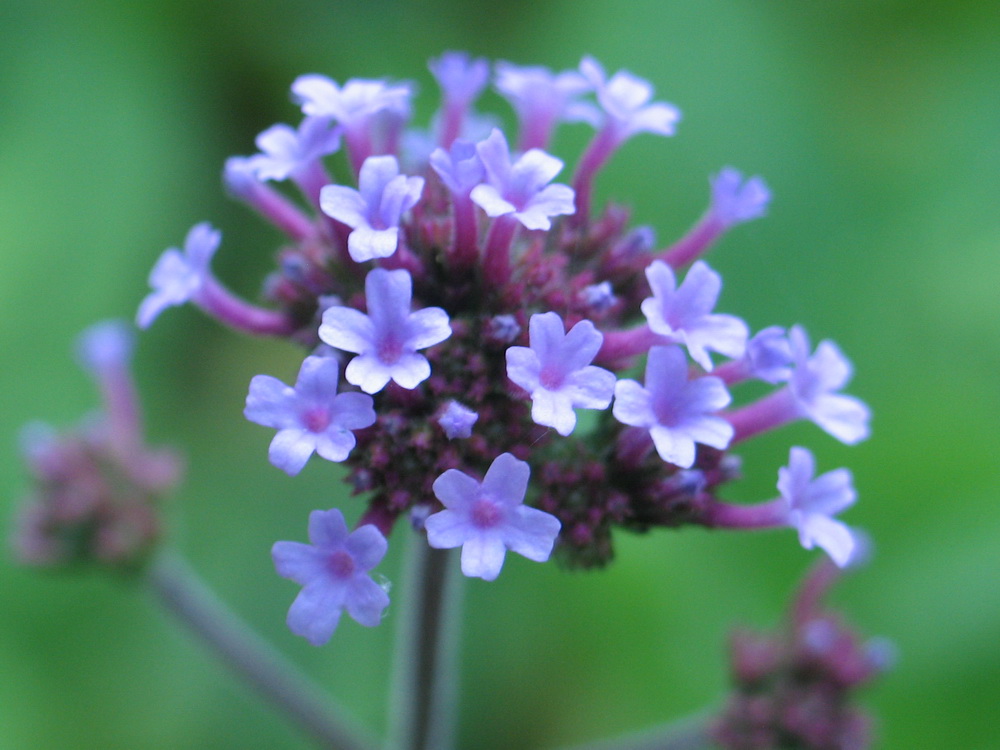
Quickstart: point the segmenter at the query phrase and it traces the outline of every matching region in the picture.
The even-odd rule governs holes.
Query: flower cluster
[[[498,62],[492,84],[517,112],[518,138],[486,125],[474,104],[490,78],[487,61],[449,52],[429,65],[443,93],[428,136],[409,127],[411,84],[353,78],[342,85],[321,75],[303,75],[291,85],[304,117],[300,126],[274,125],[256,140],[261,153],[228,160],[224,177],[230,192],[287,235],[260,307],[233,296],[212,274],[209,263],[222,237],[206,223],[191,229],[183,251],[168,249],[150,275],[153,290],[139,308],[139,323],[146,327],[168,306],[190,301],[232,328],[253,334],[289,337],[309,349],[294,388],[263,374],[252,380],[246,405],[247,419],[276,430],[269,460],[290,475],[300,472],[312,454],[344,464],[355,493],[367,495],[367,509],[351,536],[336,510],[310,520],[311,547],[281,542],[273,549],[278,571],[305,586],[288,618],[293,630],[318,643],[331,636],[342,608],[364,624],[374,624],[386,602],[367,577],[397,519],[405,515],[434,548],[462,547],[462,572],[489,580],[498,576],[507,550],[544,562],[554,549],[568,565],[604,565],[613,555],[611,530],[690,524],[719,528],[795,527],[805,547],[820,546],[839,564],[846,564],[855,546],[853,531],[832,517],[855,500],[849,473],[842,469],[813,479],[813,456],[804,448],[793,448],[789,466],[780,472],[779,498],[756,505],[732,505],[721,498],[722,487],[740,473],[733,447],[750,438],[803,418],[847,444],[867,437],[869,414],[863,403],[840,392],[851,377],[850,363],[829,340],[813,350],[802,328],[768,327],[752,335],[744,320],[716,311],[723,280],[702,258],[724,232],[766,213],[771,194],[762,180],[725,167],[712,180],[705,213],[680,240],[660,247],[649,228],[630,228],[627,209],[616,205],[591,210],[594,180],[614,153],[636,134],[673,136],[681,116],[676,106],[655,100],[652,84],[624,70],[609,76],[592,57],[565,73]],[[547,150],[555,127],[567,122],[586,123],[595,133],[565,185],[556,181],[566,165]],[[753,379],[775,387],[769,395],[734,407],[731,392]],[[335,183],[324,160],[344,145],[346,184]],[[271,183],[292,181],[303,199],[298,202]],[[628,377],[644,365],[643,382]]]

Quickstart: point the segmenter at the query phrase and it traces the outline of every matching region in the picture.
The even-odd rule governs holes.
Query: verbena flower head
[[[519,132],[494,128],[483,138],[469,137],[473,101],[483,87],[483,61],[449,52],[430,66],[444,93],[433,128],[435,149],[401,175],[399,143],[429,128],[409,125],[411,85],[355,78],[342,85],[318,75],[296,79],[292,92],[307,118],[325,118],[327,134],[342,129],[344,151],[315,157],[305,201],[263,181],[247,160],[226,166],[232,192],[286,235],[276,269],[265,282],[262,308],[219,295],[214,280],[193,297],[201,309],[243,332],[281,336],[304,346],[303,376],[318,378],[315,388],[257,376],[247,413],[278,430],[278,465],[295,472],[315,450],[343,463],[350,487],[368,505],[361,519],[387,537],[401,519],[437,547],[462,546],[466,574],[494,578],[509,548],[541,561],[552,554],[571,566],[600,566],[611,561],[617,533],[689,525],[736,529],[788,526],[787,505],[727,505],[725,487],[741,474],[735,444],[806,414],[842,439],[866,432],[867,410],[837,392],[850,372],[838,351],[825,342],[811,355],[803,334],[767,328],[748,343],[748,326],[738,317],[714,312],[723,281],[701,258],[723,227],[763,214],[770,195],[762,181],[723,168],[713,180],[712,206],[690,236],[662,249],[650,228],[630,226],[625,206],[591,206],[601,167],[636,132],[672,135],[680,114],[673,106],[655,100],[651,84],[623,70],[609,77],[591,57],[566,74],[499,63],[492,84],[516,108]],[[582,155],[546,153],[554,128],[571,119],[589,122],[596,130]],[[751,378],[777,386],[761,405],[747,402],[737,388]],[[318,402],[338,431],[332,437],[306,415]],[[269,159],[293,153],[289,131],[280,130]],[[351,174],[339,184],[315,185],[316,175]],[[351,424],[335,422],[336,405],[350,403]],[[322,344],[336,350],[328,360],[311,360]],[[180,274],[166,274],[165,290],[183,286]],[[158,309],[177,296],[158,291],[152,305]],[[567,161],[573,187],[555,182]],[[345,159],[351,169],[326,169],[325,161]],[[344,383],[336,384],[336,361],[345,362]],[[173,266],[193,267],[178,251]],[[644,384],[628,378],[645,367]],[[576,409],[590,410],[578,424]]]
[[[433,484],[435,496],[445,507],[424,521],[429,545],[438,548],[462,547],[462,571],[467,576],[493,580],[499,575],[508,549],[534,561],[543,562],[548,559],[561,525],[552,515],[523,504],[530,473],[528,464],[505,452],[495,459],[481,482],[458,470],[450,470],[441,475]]]
[[[259,375],[252,379],[244,413],[250,421],[279,430],[269,447],[269,458],[272,464],[292,475],[298,474],[314,452],[327,460],[338,462],[345,460],[356,442],[352,431],[371,426],[376,418],[371,397],[363,394],[339,391],[339,364],[336,358],[312,356],[303,361],[294,389],[271,376]]]
[[[367,276],[365,284],[368,314],[343,306],[330,307],[324,312],[319,334],[323,341],[333,347],[360,355],[351,360],[346,369],[346,379],[368,393],[377,393],[391,380],[406,389],[413,389],[429,377],[431,370],[427,358],[416,352],[442,342],[451,334],[447,313],[440,308],[424,308],[411,313],[412,281],[409,272],[402,270],[373,269]]]
[[[193,299],[202,289],[211,272],[210,263],[221,242],[221,232],[215,229],[207,221],[196,225],[189,231],[185,239],[183,251],[176,248],[169,248],[162,254],[150,273],[149,284],[154,290],[142,300],[135,320],[140,328],[148,328],[164,309],[171,306],[181,305]]]
[[[323,645],[333,636],[344,610],[359,624],[369,627],[377,626],[390,602],[387,592],[372,579],[369,572],[383,559],[388,544],[377,528],[371,525],[363,525],[350,533],[340,510],[333,509],[328,511],[314,511],[310,514],[308,530],[310,545],[282,540],[273,544],[272,555],[278,574],[303,586],[289,610],[287,620],[290,630],[316,646]]]
[[[808,449],[800,447],[791,448],[788,467],[779,468],[778,490],[788,505],[788,524],[798,530],[802,546],[809,550],[819,545],[841,568],[848,563],[856,546],[855,538],[849,527],[832,517],[854,504],[856,497],[850,470],[843,468],[828,472],[815,478],[815,459]]]

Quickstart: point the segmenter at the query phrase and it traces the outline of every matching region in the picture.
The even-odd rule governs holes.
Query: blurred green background
[[[990,0],[942,3],[905,0],[538,2],[238,0],[30,1],[0,6],[0,421],[0,514],[4,531],[26,481],[16,456],[18,427],[32,418],[70,425],[97,401],[69,352],[79,330],[102,317],[132,317],[157,254],[208,218],[225,232],[216,270],[232,287],[252,295],[271,263],[278,235],[223,195],[219,174],[226,155],[252,153],[254,135],[274,122],[295,120],[287,86],[300,73],[321,72],[334,78],[391,76],[419,81],[418,122],[426,121],[438,98],[425,61],[447,48],[563,70],[586,53],[647,78],[685,114],[677,138],[638,137],[626,146],[599,180],[601,195],[634,203],[636,222],[652,224],[664,242],[684,231],[705,206],[708,175],[727,163],[765,176],[776,195],[770,217],[735,230],[710,257],[727,282],[721,309],[746,316],[752,327],[802,322],[814,336],[834,338],[857,365],[851,390],[874,408],[873,439],[849,450],[808,424],[787,429],[742,449],[747,478],[732,490],[738,499],[768,499],[791,443],[811,445],[823,471],[845,464],[853,469],[862,500],[845,519],[870,531],[878,547],[873,565],[844,582],[835,597],[864,632],[892,638],[901,653],[897,668],[861,697],[879,717],[880,748],[1000,748],[1000,480],[1000,209],[1000,16]],[[729,536],[689,530],[618,538],[618,560],[608,571],[582,574],[511,558],[498,582],[468,585],[461,718],[463,748],[544,748],[644,727],[718,703],[726,685],[723,640],[732,624],[772,625],[812,555],[798,548],[793,532]],[[275,539],[303,539],[308,510],[341,504],[353,519],[361,504],[343,499],[338,467],[314,461],[294,480],[266,464],[268,433],[240,416],[247,383],[258,372],[293,378],[302,355],[289,345],[237,338],[187,308],[168,311],[140,341],[137,366],[153,442],[183,445],[190,476],[169,510],[175,541],[226,600],[377,731],[382,727],[393,619],[371,631],[346,621],[329,646],[316,650],[286,631],[283,617],[296,588],[273,574],[268,550]],[[73,577],[22,570],[5,561],[0,564],[0,748],[306,748],[309,743],[225,673],[139,590],[96,575]],[[588,132],[567,127],[554,150],[573,163]],[[508,107],[491,95],[483,105],[512,121]],[[399,583],[398,548],[383,571]]]

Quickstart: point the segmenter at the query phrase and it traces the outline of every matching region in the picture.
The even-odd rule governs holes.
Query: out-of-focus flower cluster
[[[849,561],[856,543],[852,530],[833,517],[856,497],[846,469],[815,477],[814,457],[806,448],[793,448],[775,499],[751,506],[726,503],[721,489],[740,474],[737,444],[795,420],[807,419],[850,445],[867,437],[869,414],[863,402],[839,392],[851,378],[851,365],[834,344],[824,340],[814,349],[802,328],[768,327],[754,334],[738,316],[716,312],[723,279],[701,258],[732,227],[765,214],[771,195],[763,180],[724,167],[711,179],[706,211],[685,236],[661,246],[650,227],[630,227],[628,209],[617,204],[592,209],[594,181],[614,153],[636,134],[673,135],[681,118],[677,107],[655,99],[652,85],[624,70],[609,76],[592,57],[561,73],[503,62],[495,65],[493,87],[512,105],[520,127],[514,139],[474,109],[490,79],[488,62],[449,52],[429,65],[443,96],[429,131],[411,128],[411,83],[304,75],[291,85],[304,117],[299,126],[275,125],[257,137],[258,154],[228,160],[224,179],[229,190],[285,234],[276,269],[264,285],[265,307],[238,298],[213,276],[210,264],[222,235],[206,223],[193,227],[182,249],[169,249],[155,265],[137,320],[145,328],[168,306],[190,302],[238,331],[291,338],[309,349],[294,387],[262,374],[249,385],[246,418],[276,430],[268,455],[273,465],[296,475],[313,454],[346,464],[348,481],[369,505],[358,526],[372,529],[348,541],[341,516],[310,522],[311,547],[274,546],[278,571],[305,586],[288,619],[293,630],[320,644],[338,623],[301,598],[317,596],[373,625],[372,607],[383,600],[357,578],[381,557],[385,537],[404,514],[434,548],[461,547],[464,574],[493,580],[510,550],[543,562],[554,550],[570,566],[604,565],[613,555],[612,530],[691,525],[737,529],[793,527],[806,547],[821,546],[839,565]],[[556,126],[582,122],[595,131],[566,184],[557,182],[565,163],[546,151]],[[751,379],[774,386],[768,396],[734,406],[734,393]],[[336,171],[352,178],[335,182],[326,159],[342,148],[347,159]],[[301,200],[274,187],[278,180],[293,183]],[[313,564],[322,553],[337,557],[336,565]],[[369,591],[362,607],[353,590]]]

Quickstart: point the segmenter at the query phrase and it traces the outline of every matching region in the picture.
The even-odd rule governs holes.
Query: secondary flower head
[[[181,305],[195,298],[211,274],[210,263],[221,241],[221,233],[205,221],[194,226],[187,234],[183,251],[176,248],[169,248],[160,257],[150,273],[149,283],[153,291],[144,298],[140,305],[136,320],[140,328],[147,329],[166,307]]]
[[[257,135],[256,144],[261,153],[249,158],[249,165],[255,175],[262,180],[285,180],[307,170],[321,158],[337,151],[340,146],[340,131],[328,117],[305,117],[297,129],[284,124],[275,125]]]
[[[610,371],[590,365],[601,347],[603,336],[588,319],[580,321],[567,334],[559,314],[549,312],[532,316],[529,325],[530,347],[511,346],[506,352],[507,374],[512,381],[530,394],[532,401],[532,419],[538,424],[552,427],[563,436],[569,435],[577,425],[574,408],[605,409],[610,405],[614,391],[616,378]]]
[[[357,442],[352,431],[371,426],[376,419],[371,396],[350,392],[338,393],[339,365],[336,358],[312,356],[304,359],[294,389],[271,376],[259,375],[252,378],[244,412],[248,420],[278,430],[269,447],[269,458],[272,464],[292,475],[298,474],[314,452],[327,460],[338,462],[345,460]]]
[[[851,364],[834,343],[828,340],[820,342],[814,353],[810,354],[810,341],[804,329],[794,325],[788,334],[795,366],[789,384],[796,405],[801,415],[815,423],[829,434],[846,444],[854,444],[868,438],[870,411],[862,401],[854,397],[836,393],[850,381],[852,374]]]
[[[368,575],[386,554],[387,541],[374,525],[364,525],[349,533],[341,511],[334,509],[327,511],[314,511],[310,514],[308,530],[310,545],[282,540],[273,545],[272,556],[278,574],[303,586],[289,609],[287,623],[292,632],[303,637],[317,647],[326,643],[334,633],[344,610],[357,622],[369,628],[378,625],[389,602],[388,593]]]
[[[726,167],[711,180],[712,196],[711,212],[714,219],[727,227],[742,222],[748,221],[765,215],[771,198],[770,192],[762,177],[756,176],[744,180],[740,172],[734,168]]]
[[[741,357],[745,349],[748,332],[746,324],[735,316],[712,313],[721,289],[721,277],[702,261],[696,261],[689,270],[681,286],[677,288],[673,270],[663,261],[654,261],[645,271],[653,296],[643,301],[641,308],[652,331],[673,343],[684,344],[693,359],[707,371],[714,369],[708,351],[712,350],[730,357]]]
[[[673,135],[680,116],[679,110],[672,105],[661,102],[650,102],[653,95],[653,88],[649,82],[621,69],[608,79],[602,66],[593,57],[585,56],[580,63],[580,72],[594,88],[605,119],[605,125],[613,134],[613,140],[620,144],[638,132],[648,132],[665,136]]]
[[[825,550],[838,566],[844,567],[850,560],[857,543],[851,528],[832,517],[854,504],[856,496],[850,471],[845,468],[836,469],[815,478],[815,460],[808,448],[794,447],[790,450],[789,465],[779,469],[778,490],[788,506],[787,523],[798,531],[802,546],[807,549],[818,546]]]
[[[359,190],[340,185],[329,185],[321,189],[320,204],[324,213],[352,228],[348,243],[348,249],[353,260],[359,262],[388,257],[395,253],[399,240],[399,227],[403,214],[414,206],[420,198],[424,185],[423,177],[408,177],[400,174],[397,159],[393,156],[374,156],[366,159],[359,173]]]
[[[471,192],[472,200],[491,217],[512,214],[526,229],[547,230],[551,227],[550,217],[571,214],[575,211],[573,190],[566,185],[549,183],[562,170],[563,162],[539,149],[531,149],[512,164],[507,140],[499,129],[494,129],[489,137],[476,146],[487,175],[488,183],[477,186]]]
[[[432,547],[444,549],[462,546],[462,571],[467,576],[493,580],[499,575],[508,549],[539,563],[548,559],[561,524],[554,516],[523,504],[530,473],[528,464],[505,452],[494,460],[481,483],[464,473],[454,469],[446,471],[433,483],[433,491],[446,509],[430,515],[425,522],[428,542]]]
[[[655,346],[649,352],[644,387],[634,380],[621,380],[615,385],[614,417],[625,424],[648,429],[656,450],[663,460],[682,468],[691,468],[695,460],[695,444],[699,443],[719,449],[726,449],[733,434],[732,425],[714,413],[730,404],[730,397],[722,381],[715,377],[709,376],[688,380],[688,364],[680,348]]]
[[[410,274],[404,270],[374,269],[368,273],[365,283],[367,314],[346,306],[331,307],[324,312],[319,337],[331,347],[358,354],[348,365],[345,372],[346,379],[368,393],[378,393],[391,379],[405,389],[412,389],[428,378],[431,370],[427,358],[415,352],[443,341],[451,335],[448,316],[442,308],[432,307],[411,312],[412,282]]]

